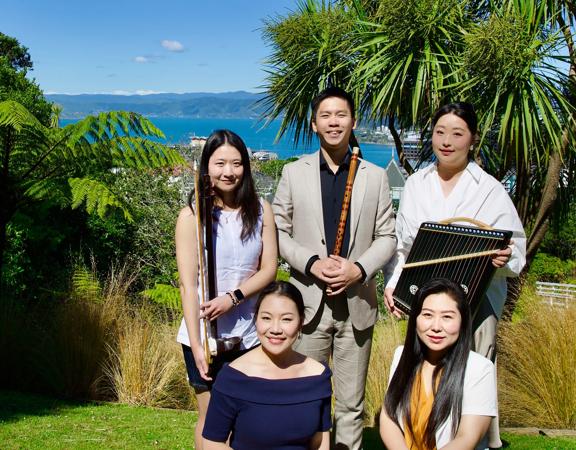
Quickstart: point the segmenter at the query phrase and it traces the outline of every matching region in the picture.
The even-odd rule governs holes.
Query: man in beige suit
[[[355,126],[355,113],[353,99],[344,91],[334,86],[321,92],[312,102],[312,127],[320,142],[320,151],[285,165],[273,204],[279,239],[280,255],[291,265],[291,280],[302,292],[306,305],[306,318],[298,350],[320,361],[333,360],[335,400],[335,411],[332,449],[359,449],[362,445],[362,421],[365,385],[370,352],[373,327],[377,317],[376,283],[374,277],[394,253],[396,244],[395,225],[386,173],[383,169],[363,160],[359,161],[354,183],[341,256],[332,255],[347,177],[350,167],[349,139]]]

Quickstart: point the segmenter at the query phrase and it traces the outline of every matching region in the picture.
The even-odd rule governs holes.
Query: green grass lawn
[[[156,409],[116,404],[80,403],[21,393],[0,390],[0,446],[1,450],[14,449],[105,449],[111,448],[134,449],[146,448],[169,449],[193,449],[193,427],[196,420],[196,413],[187,411]],[[503,438],[510,449],[576,449],[576,438],[550,438],[542,436],[527,436],[508,434],[503,434]],[[374,450],[383,448],[378,436],[377,430],[366,428],[365,433],[365,450]]]

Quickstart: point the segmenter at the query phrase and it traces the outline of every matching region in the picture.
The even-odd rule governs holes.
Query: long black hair
[[[243,175],[240,184],[236,190],[234,199],[236,207],[240,208],[240,212],[243,225],[241,235],[243,241],[254,235],[261,210],[251,171],[250,162],[248,151],[246,146],[242,139],[235,133],[226,129],[221,129],[213,132],[208,138],[203,148],[200,161],[200,177],[199,186],[200,192],[204,192],[206,186],[204,186],[204,175],[208,173],[208,166],[210,158],[215,151],[220,147],[227,144],[237,149],[241,156],[241,161],[243,168]],[[194,196],[194,190],[188,195],[188,204],[193,210]],[[199,211],[202,223],[205,224],[205,212],[201,207]]]
[[[452,434],[455,435],[459,425],[462,407],[464,377],[472,339],[470,311],[463,289],[459,285],[448,279],[437,278],[429,281],[419,289],[409,318],[405,343],[399,363],[391,380],[386,394],[384,403],[387,415],[400,427],[399,419],[404,416],[409,433],[414,436],[410,406],[411,396],[416,376],[420,370],[428,349],[420,340],[417,334],[416,321],[421,312],[424,301],[427,297],[433,294],[445,293],[456,302],[461,318],[461,325],[458,339],[445,353],[434,369],[432,383],[434,394],[434,399],[431,411],[424,434],[424,442],[429,449],[435,446],[435,433],[452,413]]]

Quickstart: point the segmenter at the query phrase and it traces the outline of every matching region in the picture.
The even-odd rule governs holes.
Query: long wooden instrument
[[[216,283],[216,265],[214,241],[213,230],[213,207],[214,209],[213,195],[210,176],[206,173],[203,177],[203,191],[201,194],[204,223],[206,258],[204,272],[206,276],[208,285],[206,301],[218,297],[218,293]],[[209,350],[212,356],[228,351],[238,349],[242,339],[238,336],[218,337],[217,320],[207,320],[206,328],[208,331]]]
[[[204,247],[204,226],[201,217],[201,197],[205,196],[200,191],[200,182],[199,171],[195,162],[194,167],[195,203],[197,226],[197,237],[198,257],[199,273],[200,289],[199,302],[200,304],[210,299],[209,294],[207,295],[206,289],[205,276],[207,267]],[[212,361],[212,356],[216,354],[216,344],[213,336],[216,336],[213,330],[209,320],[205,318],[200,321],[200,330],[203,342],[204,354],[206,361],[210,365]],[[210,222],[210,230],[211,228],[211,220]],[[210,188],[210,184],[207,186]]]
[[[352,191],[358,163],[360,150],[358,146],[354,146],[352,152],[349,170],[346,183],[344,196],[336,237],[335,245],[332,254],[336,255],[340,255],[342,248],[348,215],[351,202]]]

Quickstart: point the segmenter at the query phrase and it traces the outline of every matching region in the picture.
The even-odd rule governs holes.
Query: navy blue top
[[[212,390],[205,423],[202,435],[206,439],[217,442],[225,442],[232,431],[230,445],[235,450],[303,450],[308,449],[309,442],[316,432],[329,430],[331,426],[331,372],[327,365],[320,375],[289,379],[268,379],[248,376],[226,364],[220,372]]]

